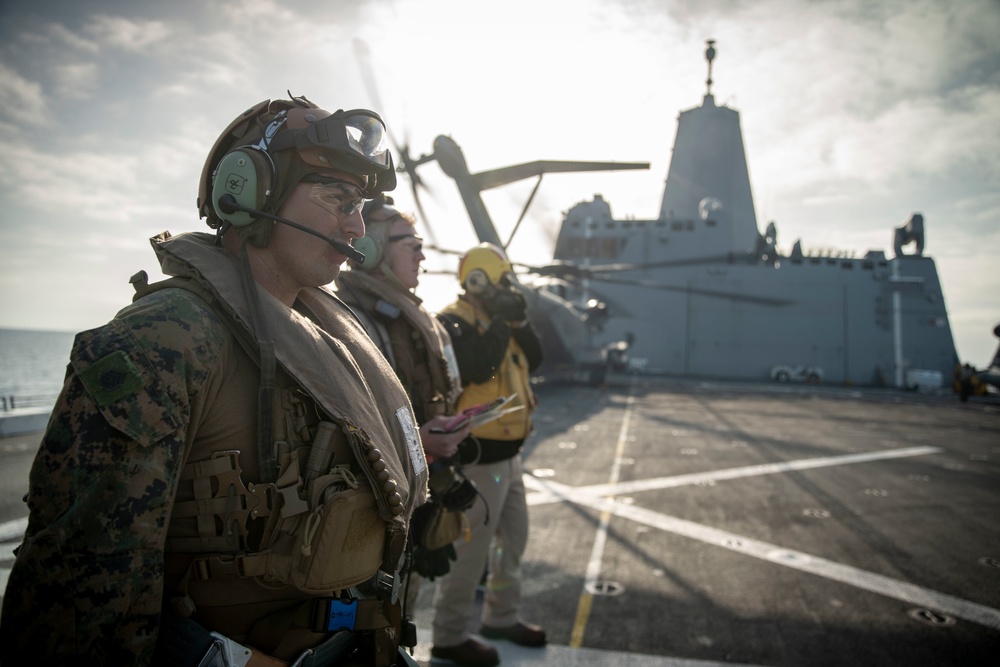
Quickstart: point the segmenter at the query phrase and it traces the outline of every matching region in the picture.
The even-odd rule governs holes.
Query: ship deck
[[[635,667],[733,665],[993,665],[1000,642],[1000,404],[990,398],[961,403],[955,395],[817,386],[738,383],[619,376],[603,388],[541,384],[536,429],[524,452],[531,516],[531,536],[524,563],[523,617],[546,626],[550,643],[545,649],[525,649],[498,641],[503,665],[630,665]],[[25,477],[40,435],[0,439],[0,542],[0,583],[5,584],[10,552],[23,528]],[[414,657],[429,665],[432,583],[423,584],[415,616],[420,638]]]

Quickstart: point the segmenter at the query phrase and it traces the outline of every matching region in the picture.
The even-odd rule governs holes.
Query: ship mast
[[[714,46],[715,40],[707,40],[707,44],[708,46],[705,53],[705,56],[708,62],[708,77],[706,81],[707,87],[706,99],[712,97],[711,88],[713,82],[712,77],[712,63],[715,57],[716,53]]]

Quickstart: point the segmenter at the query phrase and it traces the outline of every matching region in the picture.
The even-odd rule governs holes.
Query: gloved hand
[[[526,302],[523,296],[518,292],[512,289],[507,290],[500,290],[494,293],[486,306],[488,311],[493,317],[501,319],[508,322],[519,322],[526,319]]]
[[[455,549],[450,543],[444,547],[434,550],[418,546],[414,546],[410,570],[432,581],[437,577],[447,574],[450,570],[450,561],[458,560]]]

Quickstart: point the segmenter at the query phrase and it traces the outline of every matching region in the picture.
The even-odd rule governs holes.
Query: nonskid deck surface
[[[786,385],[661,380],[620,376],[603,388],[564,386],[540,388],[535,434],[524,456],[531,516],[531,535],[524,565],[524,618],[545,625],[551,645],[542,651],[497,642],[503,665],[583,665],[686,666],[724,664],[785,665],[993,665],[1000,640],[1000,403],[984,401],[961,404],[955,395]],[[432,584],[423,586],[415,620],[422,631],[415,657],[429,665]]]
[[[1000,638],[1000,404],[980,399],[962,405],[955,396],[808,386],[664,380],[621,375],[602,388],[541,385],[535,433],[524,454],[532,531],[524,564],[523,616],[546,627],[550,643],[545,649],[526,649],[497,641],[503,665],[629,665],[635,667],[707,667],[711,665],[992,665]],[[0,583],[5,585],[13,548],[25,524],[23,502],[27,471],[40,435],[0,440],[0,542]],[[418,662],[430,664],[433,583],[424,583],[414,617],[419,629]]]

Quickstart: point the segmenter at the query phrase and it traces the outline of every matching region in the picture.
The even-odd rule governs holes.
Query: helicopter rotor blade
[[[465,255],[465,251],[456,250],[442,247],[434,243],[430,243],[428,244],[424,244],[424,249],[430,250],[444,255],[461,256]]]
[[[627,264],[623,263],[586,265],[571,261],[557,260],[547,265],[535,267],[523,266],[531,272],[539,275],[559,277],[569,279],[592,278],[597,279],[606,274],[664,268],[670,268],[703,264],[720,264],[753,263],[758,259],[753,253],[743,254],[729,254],[679,260],[668,260],[657,262],[638,264]]]
[[[430,189],[416,171],[418,166],[435,159],[433,154],[423,155],[415,160],[411,157],[409,140],[404,135],[404,142],[400,143],[391,130],[391,126],[387,122],[386,131],[398,159],[397,172],[406,174],[410,182],[415,204],[422,224],[432,242],[437,243],[435,234],[424,209],[419,194],[419,189],[422,188],[433,196]],[[361,70],[362,78],[368,94],[378,109],[378,112],[384,116],[383,106],[375,81],[374,70],[372,66],[371,53],[366,42],[362,38],[355,37],[352,41],[358,63]]]
[[[639,279],[615,278],[599,276],[590,279],[601,282],[634,286],[699,295],[776,307],[788,306],[793,302],[787,299],[783,299],[725,291],[708,289],[679,285],[672,285]]]
[[[606,162],[541,160],[476,173],[472,177],[473,183],[479,191],[490,189],[546,173],[602,171],[649,169],[650,163]]]
[[[355,37],[352,41],[355,54],[361,73],[362,79],[368,94],[380,115],[385,116],[385,108],[381,100],[376,83],[370,50],[366,42],[359,37]],[[400,145],[396,140],[388,123],[386,123],[386,131],[394,148],[399,152]]]

